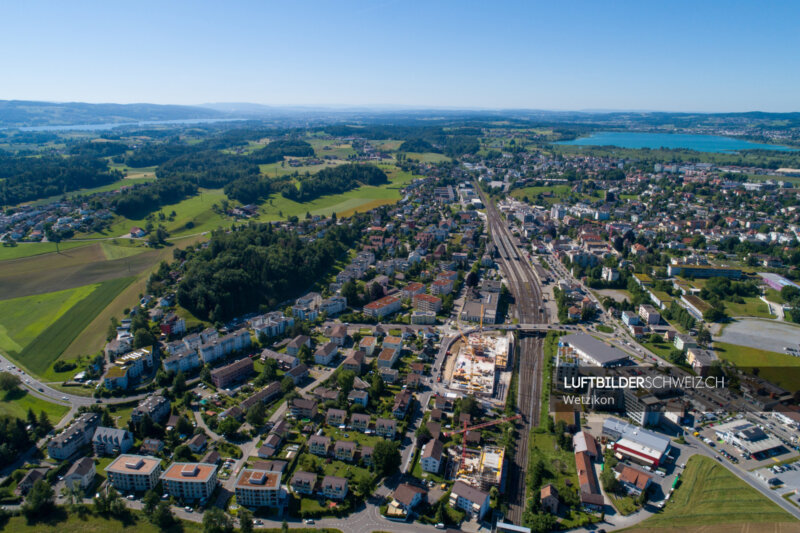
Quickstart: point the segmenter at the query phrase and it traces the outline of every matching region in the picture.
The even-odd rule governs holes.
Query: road
[[[541,371],[543,360],[543,339],[538,337],[520,337],[519,350],[518,408],[523,417],[521,427],[518,427],[514,461],[509,471],[506,488],[509,510],[506,520],[520,525],[526,501],[525,494],[526,489],[525,476],[528,459],[528,441],[531,428],[539,423]],[[507,225],[494,204],[476,184],[476,188],[480,193],[481,199],[486,207],[488,230],[497,248],[501,258],[498,262],[514,298],[517,317],[520,323],[539,324],[549,322],[542,307],[542,292],[533,269],[517,248],[509,231]]]

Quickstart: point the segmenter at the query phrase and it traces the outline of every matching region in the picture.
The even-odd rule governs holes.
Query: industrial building
[[[580,360],[589,365],[603,367],[612,367],[626,364],[630,361],[629,356],[619,349],[604,343],[587,334],[571,334],[561,338],[559,342],[559,347],[569,347]]]
[[[660,464],[670,448],[670,438],[609,416],[604,422],[602,432],[603,436],[614,442],[613,448],[618,455],[640,464],[656,467]]]

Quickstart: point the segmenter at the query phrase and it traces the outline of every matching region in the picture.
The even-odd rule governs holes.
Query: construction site
[[[503,449],[495,446],[485,446],[480,449],[466,449],[462,454],[460,449],[453,448],[449,450],[451,464],[459,465],[458,469],[454,476],[454,480],[459,480],[488,492],[492,485],[501,489],[503,480],[505,453]]]
[[[513,334],[509,332],[478,332],[467,335],[462,335],[460,341],[454,345],[455,356],[448,360],[445,370],[445,376],[448,388],[457,393],[470,395],[499,402],[505,402],[505,397],[511,377],[510,364],[513,353]]]

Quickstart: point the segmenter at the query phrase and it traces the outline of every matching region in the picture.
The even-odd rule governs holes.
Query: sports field
[[[796,522],[794,518],[757,491],[735,476],[723,466],[708,457],[696,455],[689,459],[678,487],[663,511],[643,521],[635,530],[644,531],[654,527],[680,528],[698,526],[716,526],[723,524],[752,523],[765,524],[766,529],[762,529],[758,526],[753,526],[749,531],[770,531],[768,524],[783,522]]]

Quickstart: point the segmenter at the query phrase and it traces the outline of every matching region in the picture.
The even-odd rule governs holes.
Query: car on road
[[[192,513],[193,511],[193,509],[191,507],[187,506],[183,509],[188,513]]]
[[[67,401],[70,399],[66,396],[62,396],[61,398],[63,401]]]
[[[445,529],[445,524],[443,523],[437,523],[436,525],[435,523],[435,528],[438,529]]]
[[[42,387],[38,387],[37,391],[38,390],[40,392],[44,392],[44,388]]]
[[[133,494],[129,494],[127,497],[127,499],[132,501],[133,500],[135,499],[135,495]]]
[[[315,523],[314,519],[305,519],[304,522],[307,525],[314,525]]]

